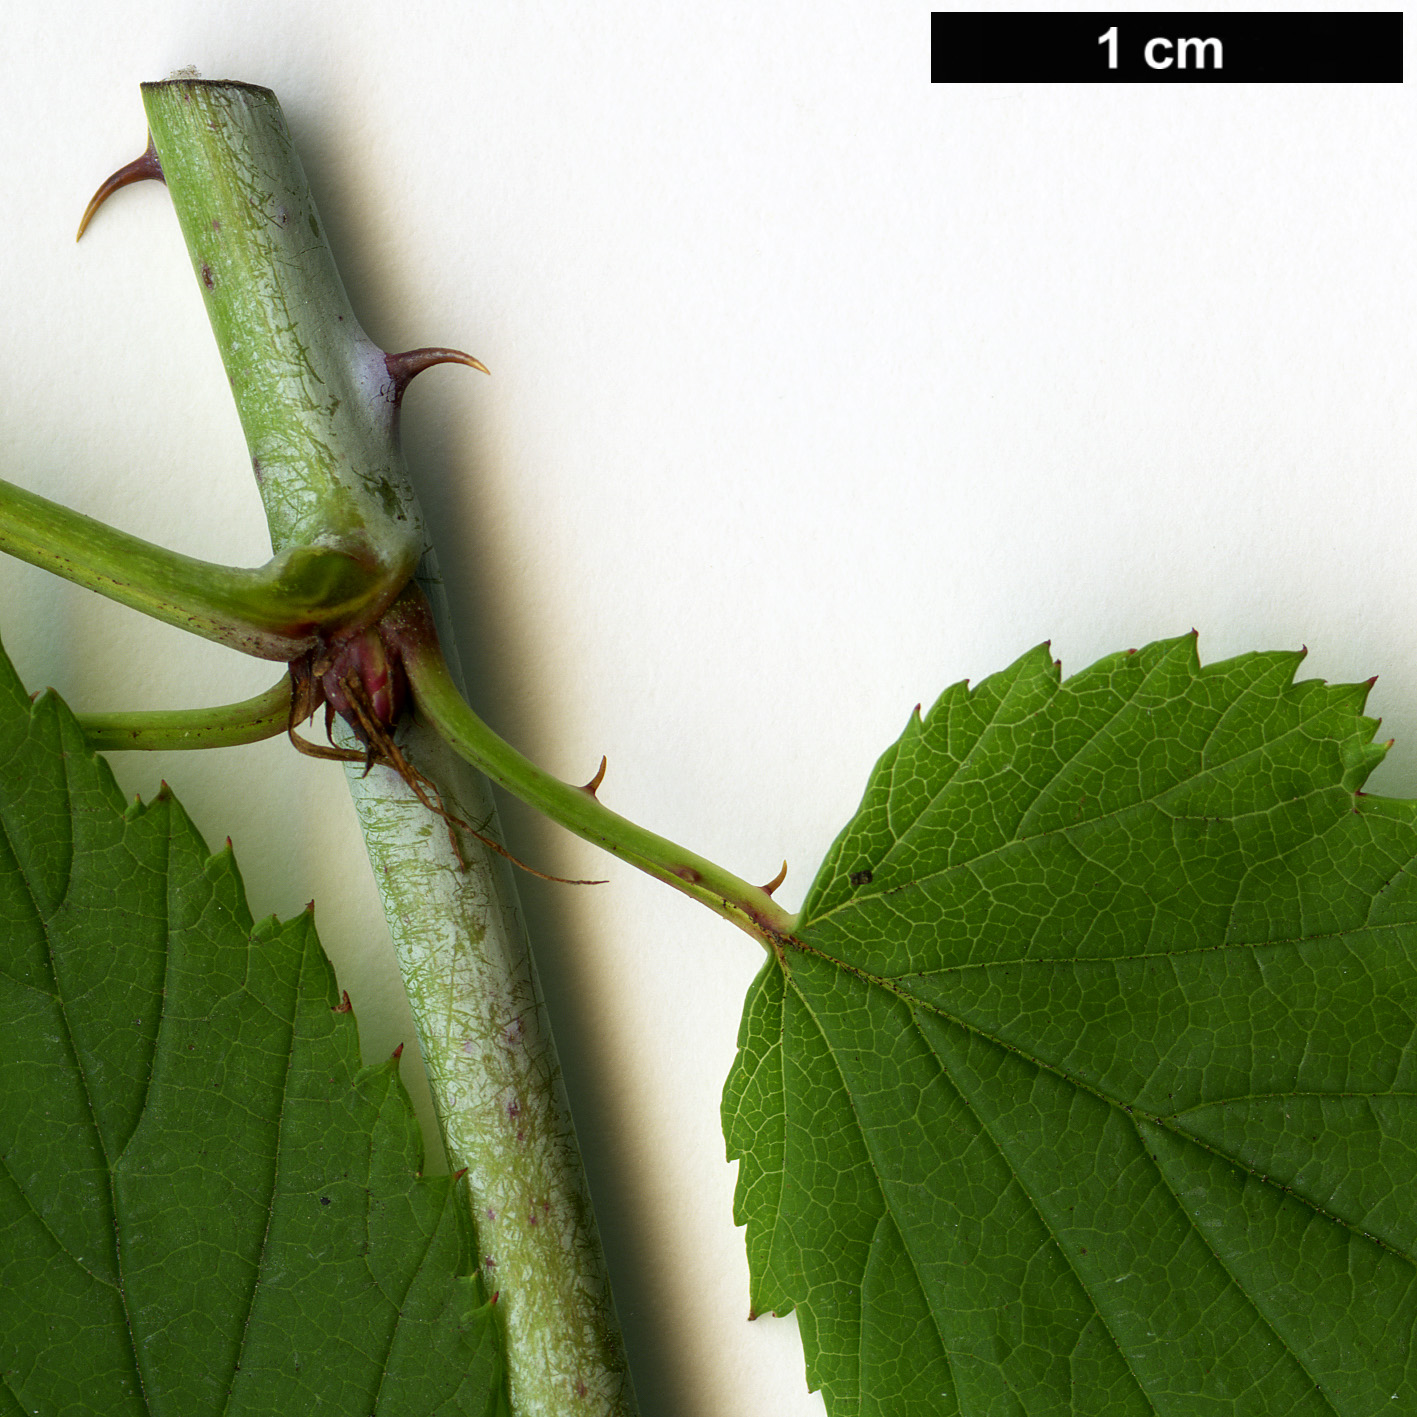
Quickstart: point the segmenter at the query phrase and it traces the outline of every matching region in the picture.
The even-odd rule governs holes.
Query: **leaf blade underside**
[[[285,1414],[289,1411],[491,1417],[506,1410],[497,1322],[475,1273],[465,1198],[448,1177],[421,1179],[421,1140],[394,1061],[361,1070],[353,1014],[334,1010],[339,998],[309,912],[288,922],[252,922],[230,848],[213,855],[170,793],[126,808],[106,764],[91,753],[69,711],[50,693],[32,704],[0,651],[0,1130],[0,1390],[3,1409],[50,1414]]]
[[[974,689],[956,685],[881,758],[862,803],[811,886],[793,943],[768,964],[751,992],[723,1105],[729,1155],[741,1160],[734,1217],[747,1225],[754,1311],[798,1309],[812,1385],[822,1387],[831,1414],[1349,1414],[1417,1410],[1417,1026],[1417,807],[1359,792],[1382,753],[1361,710],[1367,687],[1292,682],[1299,655],[1251,655],[1202,669],[1190,636],[1110,658],[1062,683],[1044,646]]]

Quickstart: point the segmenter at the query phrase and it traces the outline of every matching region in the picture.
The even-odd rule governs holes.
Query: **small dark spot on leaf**
[[[328,1207],[331,1203],[331,1198],[327,1196],[320,1196],[320,1205]]]
[[[854,887],[872,883],[873,875],[872,870],[866,869],[851,873],[849,878],[850,884]]]
[[[213,289],[215,284],[214,278],[211,270],[208,264],[203,263],[201,268],[202,276],[204,283],[208,289]]]

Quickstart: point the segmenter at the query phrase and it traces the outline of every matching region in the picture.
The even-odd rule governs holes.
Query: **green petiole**
[[[0,549],[157,619],[264,659],[288,662],[314,646],[318,632],[374,620],[403,583],[374,573],[362,558],[345,550],[319,546],[291,546],[260,568],[246,569],[205,562],[162,548],[7,482],[0,481]]]
[[[98,751],[152,751],[198,749],[246,745],[275,736],[287,730],[291,705],[291,682],[288,674],[262,694],[237,703],[209,708],[77,715],[89,746]]]
[[[640,826],[599,803],[593,787],[567,784],[541,769],[495,734],[466,703],[453,681],[434,634],[426,603],[417,591],[405,593],[383,622],[400,648],[418,712],[459,756],[499,785],[567,829],[709,907],[768,946],[791,937],[797,918],[775,903],[767,889],[754,886],[720,866]]]

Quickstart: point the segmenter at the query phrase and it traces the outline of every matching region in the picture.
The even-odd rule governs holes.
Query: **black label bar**
[[[1048,12],[979,13],[933,12],[931,28],[931,82],[1142,82],[1175,83],[1295,82],[1402,83],[1403,12],[1305,13],[1129,12],[1064,13]]]

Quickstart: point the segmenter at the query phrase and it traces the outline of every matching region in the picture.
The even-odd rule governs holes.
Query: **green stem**
[[[244,569],[204,562],[162,548],[7,482],[0,481],[0,549],[167,623],[267,659],[288,662],[315,644],[317,632],[376,619],[394,592],[372,579],[368,566],[346,552],[320,547],[292,547],[260,568]]]
[[[466,1168],[486,1280],[496,1291],[506,1342],[510,1417],[634,1417],[635,1403],[557,1063],[512,882],[502,859],[469,836],[454,853],[445,828],[396,775],[380,767],[348,776],[409,997],[450,1162]],[[439,348],[387,356],[362,332],[351,311],[274,94],[249,85],[178,80],[143,87],[150,129],[242,420],[275,547],[328,545],[365,557],[390,602],[412,574],[424,541],[423,523],[396,436],[398,404],[406,380],[430,362],[466,357]],[[487,785],[453,756],[435,734],[415,722],[403,739],[409,762],[484,835],[496,833]]]
[[[381,766],[366,774],[353,764],[346,771],[419,1035],[421,1050],[451,1165],[464,1166],[475,1207],[479,1259],[504,1327],[512,1412],[518,1417],[635,1417],[636,1407],[559,1064],[508,863],[461,829],[455,850],[448,830],[397,774]],[[399,731],[401,750],[437,788],[447,810],[486,833],[497,830],[488,782],[459,760],[429,725],[414,718]],[[340,724],[344,743],[355,747],[352,735]]]
[[[247,84],[185,80],[145,84],[142,91],[149,127],[241,419],[276,551],[295,545],[327,545],[358,553],[379,571],[392,599],[412,575],[424,547],[425,532],[395,433],[403,384],[385,355],[360,327],[348,300],[280,107],[270,90]]]
[[[236,746],[262,741],[285,731],[289,720],[292,687],[288,674],[264,693],[238,703],[209,708],[76,715],[91,748],[100,751],[152,751],[198,749]]]
[[[397,634],[417,709],[460,756],[505,789],[576,834],[704,904],[767,945],[791,937],[797,918],[776,904],[767,891],[605,807],[589,788],[566,783],[545,772],[495,734],[466,703],[448,671],[421,594],[411,589],[392,608],[384,623]]]

